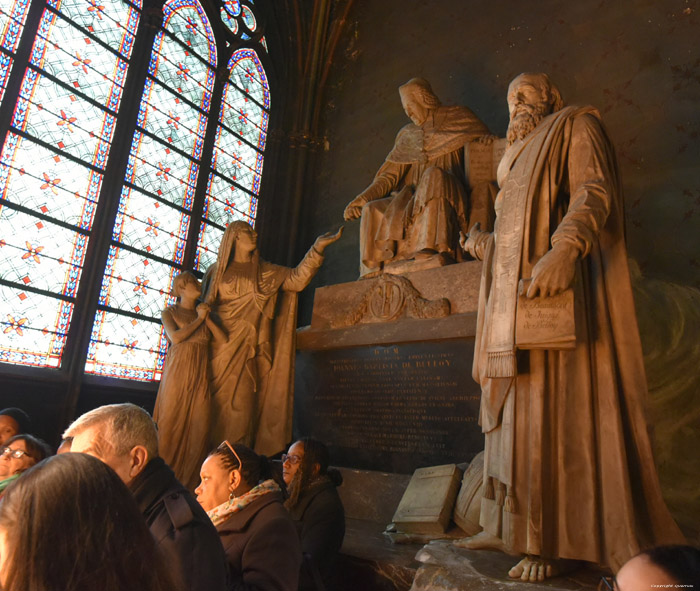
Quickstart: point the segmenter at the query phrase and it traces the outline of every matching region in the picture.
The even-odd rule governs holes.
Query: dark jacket
[[[225,556],[215,528],[200,505],[176,478],[172,471],[160,457],[148,462],[143,471],[131,482],[129,486],[152,534],[171,568],[178,570],[186,591],[225,591],[227,584],[227,572]]]
[[[335,562],[343,542],[345,531],[345,518],[344,509],[337,491],[337,486],[328,476],[310,485],[301,495],[297,504],[289,511],[295,523],[301,542],[302,552],[308,556],[301,574],[300,589],[311,590],[319,588],[314,582],[312,569],[316,567],[326,588],[330,590],[334,588],[333,577]]]
[[[270,492],[256,499],[217,527],[230,566],[233,591],[297,591],[301,554],[298,537],[293,522],[282,504],[283,498],[280,492]]]

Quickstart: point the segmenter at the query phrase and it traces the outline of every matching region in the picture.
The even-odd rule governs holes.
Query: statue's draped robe
[[[210,334],[203,322],[188,339],[176,344],[170,343],[155,405],[153,417],[158,426],[159,453],[183,484],[192,490],[198,484],[200,467],[210,448],[208,436],[210,421],[210,400],[208,368],[208,346]],[[192,310],[188,317],[173,305],[169,310],[179,329],[194,321],[197,314]]]
[[[420,126],[410,123],[399,131],[393,149],[369,186],[361,195],[370,200],[362,209],[360,249],[363,274],[387,261],[411,258],[416,252],[425,249],[454,254],[459,230],[468,231],[469,209],[464,166],[464,144],[490,132],[467,107],[451,106],[437,108],[429,121]]]
[[[306,287],[323,262],[323,257],[312,248],[295,269],[275,265],[256,258],[248,264],[229,263],[212,299],[212,317],[228,335],[224,342],[213,341],[211,347],[211,376],[212,410],[211,442],[215,446],[227,438],[231,443],[238,442],[255,448],[256,452],[271,455],[282,450],[291,439],[297,293]],[[216,276],[216,262],[207,272],[207,276]]]
[[[480,521],[486,531],[501,538],[510,550],[552,558],[581,559],[617,568],[644,547],[664,543],[680,543],[684,540],[662,500],[644,415],[647,388],[624,241],[624,215],[614,150],[594,109],[568,107],[543,119],[532,133],[509,148],[499,167],[495,231],[487,244],[481,288],[473,376],[482,386],[480,421],[486,438],[484,495]],[[540,350],[516,351],[517,376],[500,378],[490,358],[498,348],[489,322],[504,322],[501,326],[514,327],[514,318],[504,318],[509,298],[517,298],[505,270],[516,269],[515,279],[531,277],[534,264],[558,241],[566,241],[578,249],[574,285],[577,348],[569,351]],[[501,225],[508,207],[515,207],[517,186],[523,186],[526,198],[520,227],[507,229]],[[521,238],[514,248],[505,243],[518,234]],[[498,290],[501,307],[493,305]]]

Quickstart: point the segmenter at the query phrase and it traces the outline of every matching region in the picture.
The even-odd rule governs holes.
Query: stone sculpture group
[[[414,78],[399,88],[402,104],[412,123],[399,130],[394,147],[369,186],[345,207],[345,220],[361,219],[360,242],[361,276],[406,269],[393,263],[442,265],[470,258],[483,261],[473,373],[482,390],[480,422],[485,438],[484,482],[479,535],[457,542],[467,548],[494,548],[525,556],[508,574],[531,582],[554,576],[585,561],[617,568],[639,550],[653,544],[684,541],[662,498],[643,411],[647,388],[625,248],[623,201],[614,150],[597,110],[588,106],[565,106],[558,88],[543,74],[521,74],[510,83],[507,98],[510,117],[505,154],[498,166],[496,199],[495,187],[473,190],[465,176],[465,147],[474,141],[489,145],[495,138],[467,107],[443,107],[426,81]],[[291,437],[291,381],[294,354],[295,298],[321,265],[324,247],[340,238],[340,233],[322,235],[295,270],[259,260],[255,232],[247,223],[233,222],[225,232],[216,263],[206,272],[201,293],[194,277],[177,278],[174,289],[181,302],[163,311],[163,321],[171,345],[156,407],[164,455],[182,479],[191,483],[206,446],[235,434],[240,441],[268,454],[281,450]],[[517,341],[518,298],[549,298],[571,292],[573,337],[566,346],[545,340],[541,346]],[[488,227],[494,217],[481,215],[491,207],[495,213],[495,227]]]

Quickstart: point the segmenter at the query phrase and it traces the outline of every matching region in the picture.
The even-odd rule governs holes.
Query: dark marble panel
[[[477,423],[480,395],[479,387],[471,378],[473,339],[451,339],[446,341],[359,347],[319,351],[298,351],[297,356],[295,392],[295,436],[311,435],[324,441],[330,446],[332,463],[342,466],[407,474],[422,466],[462,462],[470,459],[483,448],[483,436]]]

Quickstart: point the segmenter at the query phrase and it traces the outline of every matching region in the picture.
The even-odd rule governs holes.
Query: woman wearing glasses
[[[343,542],[345,531],[345,519],[344,508],[337,491],[343,480],[339,471],[329,467],[329,451],[325,444],[311,437],[305,437],[291,445],[288,453],[283,455],[283,477],[289,492],[289,499],[284,503],[296,525],[304,557],[304,565],[300,577],[300,591],[309,591],[323,589],[332,589],[336,587],[333,579],[335,563]]]
[[[260,456],[245,446],[225,441],[207,457],[200,471],[201,483],[195,490],[198,500],[216,527],[228,559],[232,581],[231,589],[245,589],[249,591],[297,591],[301,555],[299,541],[293,522],[283,506],[284,496],[284,485],[279,476],[273,476],[269,460],[264,456]]]
[[[15,480],[26,470],[52,454],[50,447],[43,441],[29,434],[21,434],[13,437],[8,440],[3,448],[0,448],[0,498],[4,493],[5,489],[9,484]]]

